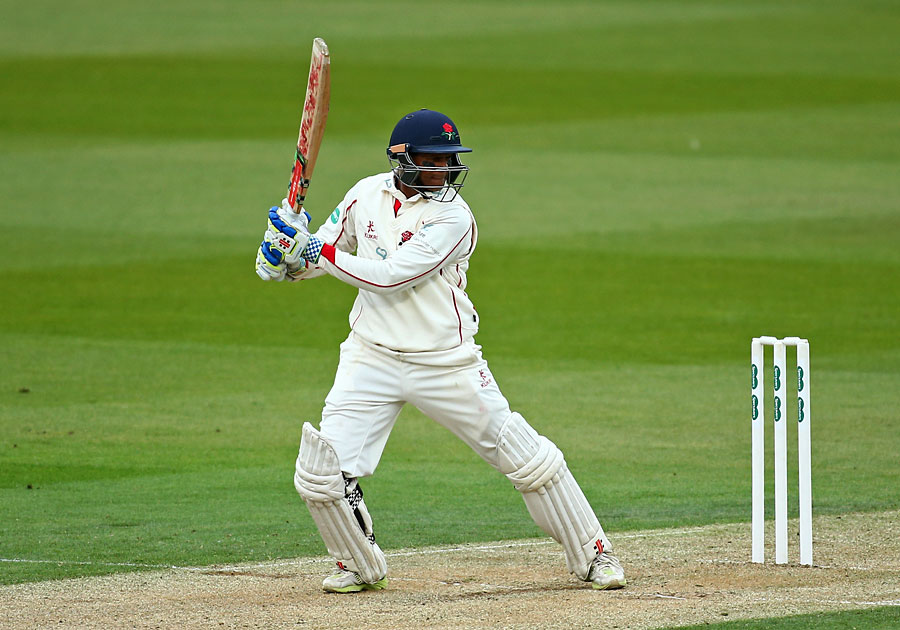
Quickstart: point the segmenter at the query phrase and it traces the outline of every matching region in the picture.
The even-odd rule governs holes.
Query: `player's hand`
[[[264,241],[270,243],[272,249],[280,251],[283,255],[284,261],[290,269],[296,269],[309,239],[308,223],[310,219],[309,215],[304,211],[299,214],[294,213],[287,205],[287,200],[283,200],[281,208],[274,206],[269,210],[267,230]]]
[[[289,281],[294,282],[304,279],[304,275],[311,269],[310,263],[303,258],[294,265],[285,265],[286,269],[285,279]]]
[[[287,272],[287,267],[284,261],[284,254],[278,250],[273,248],[269,242],[263,241],[259,247],[256,259],[256,273],[263,281],[283,281]]]
[[[285,253],[285,260],[288,267],[288,272],[296,274],[296,270],[292,272],[303,259],[311,263],[317,263],[319,259],[324,242],[316,236],[309,233],[308,226],[310,215],[304,211],[298,215],[288,206],[287,199],[283,199],[281,208],[270,208],[269,219],[270,227],[266,234],[278,235],[279,242],[272,245]],[[285,252],[285,247],[291,250]],[[292,228],[296,233],[291,232]]]

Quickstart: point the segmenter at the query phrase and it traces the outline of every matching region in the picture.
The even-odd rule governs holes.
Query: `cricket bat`
[[[288,202],[295,213],[301,214],[307,190],[309,186],[324,133],[330,101],[330,59],[328,47],[323,39],[315,38],[313,42],[311,61],[294,163],[287,198]]]

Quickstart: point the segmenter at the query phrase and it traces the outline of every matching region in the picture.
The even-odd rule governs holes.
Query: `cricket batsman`
[[[326,397],[319,430],[304,422],[294,478],[295,488],[305,502],[338,570],[323,581],[324,591],[343,593],[386,588],[387,558],[377,544],[359,480],[374,473],[401,408],[409,402],[469,445],[479,456],[505,476],[522,495],[533,520],[564,548],[568,571],[598,590],[625,587],[625,575],[611,544],[557,445],[535,431],[521,414],[511,411],[474,339],[480,319],[466,292],[466,273],[478,239],[474,215],[460,193],[469,170],[458,157],[468,152],[453,121],[437,111],[422,109],[404,116],[393,129],[387,150],[391,171],[364,178],[353,186],[315,234],[308,232],[308,214],[295,214],[287,203],[269,210],[268,227],[256,258],[256,271],[263,280],[304,280],[328,274],[359,289],[349,317],[351,331],[340,347],[340,359],[332,389]]]

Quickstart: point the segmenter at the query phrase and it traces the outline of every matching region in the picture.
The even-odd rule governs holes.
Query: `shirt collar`
[[[383,190],[402,203],[409,202],[415,202],[423,198],[420,192],[410,197],[406,197],[402,191],[396,186],[393,173],[386,173],[386,178],[384,182]]]

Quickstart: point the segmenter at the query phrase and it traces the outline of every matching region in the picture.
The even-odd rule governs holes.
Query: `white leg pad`
[[[612,547],[580,487],[567,467],[561,451],[547,438],[538,434],[519,414],[513,413],[501,429],[498,442],[499,468],[522,494],[531,516],[544,531],[564,547],[568,570],[582,579],[587,579],[592,561],[601,551],[611,551]]]
[[[304,423],[300,448],[295,468],[294,483],[296,490],[304,500],[330,554],[347,569],[358,573],[365,582],[372,583],[384,578],[388,571],[385,556],[373,539],[371,528],[371,520],[360,496],[358,505],[354,510],[347,498],[347,487],[337,455],[333,448],[310,423]],[[362,522],[356,517],[355,511],[360,513]]]

